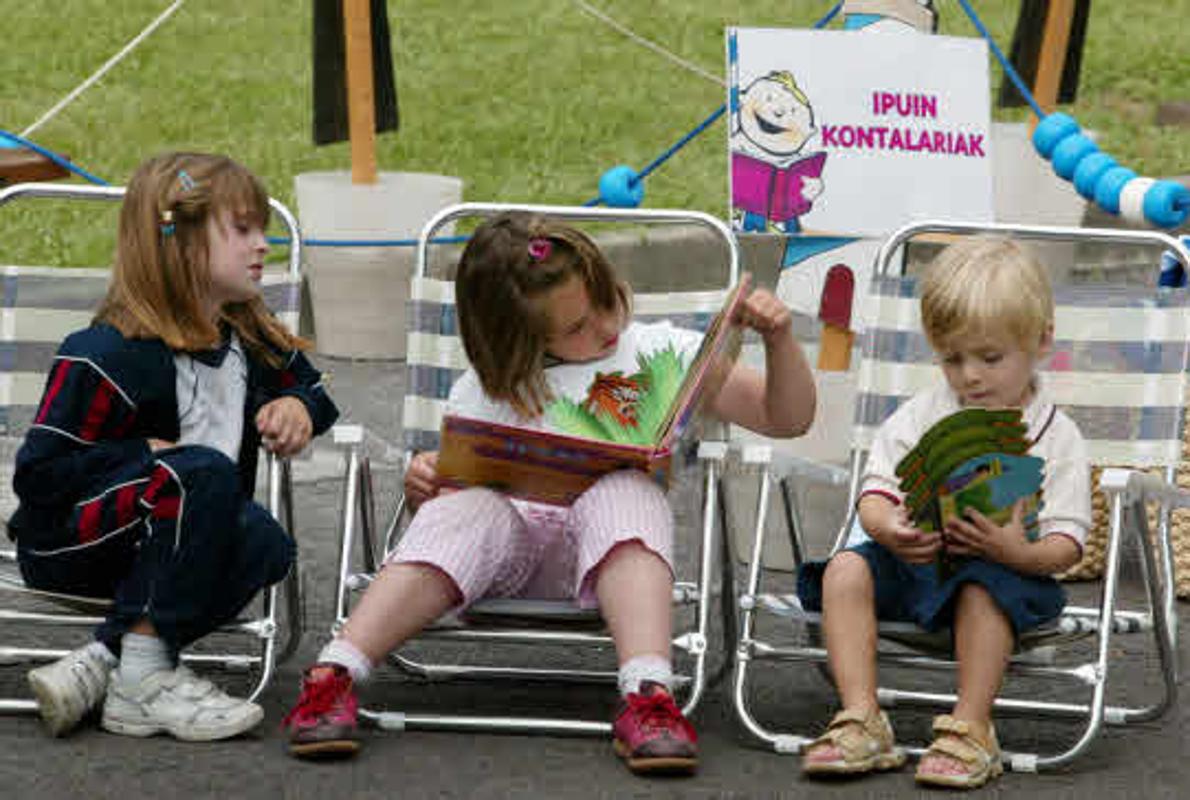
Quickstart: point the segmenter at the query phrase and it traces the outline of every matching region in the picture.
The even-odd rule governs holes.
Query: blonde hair
[[[798,86],[792,73],[787,70],[782,70],[778,71],[771,71],[764,78],[779,84],[791,94],[802,105],[809,106],[809,101],[803,90]]]
[[[265,227],[269,216],[268,196],[258,178],[241,165],[226,156],[175,152],[153,157],[139,166],[129,182],[120,212],[113,273],[105,299],[96,314],[96,321],[111,324],[129,338],[159,338],[172,350],[203,350],[217,346],[222,339],[218,323],[225,322],[235,330],[247,349],[275,367],[282,361],[277,352],[308,348],[308,343],[290,333],[270,312],[259,294],[248,301],[224,304],[217,321],[210,318],[205,301],[210,292],[208,220],[227,211]]]
[[[540,301],[544,294],[575,276],[583,281],[594,309],[628,315],[631,306],[629,290],[591,238],[573,227],[521,212],[504,212],[485,221],[474,231],[461,257],[456,277],[456,301],[460,333],[466,353],[486,394],[492,399],[506,401],[525,417],[539,415],[550,398],[544,374],[547,340],[550,334],[548,309]]]
[[[977,334],[1007,336],[1023,350],[1035,354],[1053,323],[1053,295],[1046,270],[1033,255],[1016,242],[1002,237],[972,236],[948,246],[927,267],[921,281],[921,314],[924,331],[932,347],[941,351],[953,337]]]

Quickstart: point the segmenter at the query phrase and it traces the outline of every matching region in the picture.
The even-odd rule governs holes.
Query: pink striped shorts
[[[522,597],[540,599],[577,599],[582,608],[596,607],[595,582],[598,567],[615,546],[636,540],[663,559],[672,572],[673,516],[662,489],[642,472],[627,470],[605,475],[568,508],[516,501],[488,489],[470,489],[437,497],[420,508],[387,563],[419,563],[433,565],[453,580],[462,598],[461,608],[483,597]]]

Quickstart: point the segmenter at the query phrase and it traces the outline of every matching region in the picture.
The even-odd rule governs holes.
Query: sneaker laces
[[[629,711],[637,721],[641,729],[652,731],[668,730],[676,722],[691,739],[695,736],[693,727],[677,707],[671,695],[664,691],[655,691],[649,694],[630,693],[626,699]]]
[[[295,706],[284,718],[281,723],[282,727],[288,727],[291,722],[303,723],[316,721],[319,717],[333,710],[343,690],[342,681],[337,674],[331,673],[330,675],[315,679],[308,677],[304,679],[301,693]]]

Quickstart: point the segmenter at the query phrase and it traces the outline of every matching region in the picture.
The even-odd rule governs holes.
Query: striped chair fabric
[[[55,353],[62,339],[71,332],[87,326],[106,291],[110,272],[106,269],[10,266],[2,268],[0,288],[0,437],[22,438],[33,418]],[[268,271],[262,279],[262,289],[267,304],[290,330],[297,331],[300,309],[301,283],[287,271],[279,273]]]
[[[468,365],[456,323],[454,282],[430,278],[414,278],[411,286],[407,322],[406,391],[403,408],[404,445],[408,451],[434,450],[438,448],[442,418],[451,387]],[[726,299],[727,291],[674,292],[633,296],[634,319],[647,322],[668,319],[677,326],[701,332],[705,330]]]
[[[1078,426],[1087,442],[1091,464],[1141,468],[1175,466],[1181,461],[1190,333],[1186,290],[1125,285],[1056,286],[1055,291],[1055,350],[1040,372],[1047,392]],[[876,429],[906,398],[943,380],[921,326],[916,281],[912,278],[876,278],[870,287],[871,323],[863,338],[858,381],[853,448],[867,451]]]

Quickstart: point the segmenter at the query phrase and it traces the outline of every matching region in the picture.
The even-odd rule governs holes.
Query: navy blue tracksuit
[[[266,510],[252,500],[259,442],[253,418],[261,406],[279,397],[294,396],[306,406],[316,435],[328,429],[339,413],[321,385],[321,376],[300,352],[281,354],[283,366],[275,369],[248,352],[248,390],[244,409],[228,411],[245,415],[238,465],[214,448],[190,444],[152,453],[146,439],[177,440],[179,433],[174,354],[161,340],[127,339],[111,325],[99,324],[67,336],[56,357],[36,417],[17,456],[13,487],[21,503],[8,524],[26,584],[42,590],[114,598],[114,607],[96,636],[118,655],[120,637],[134,622],[147,617],[174,652],[233,619],[260,589],[285,577],[295,558],[294,541]]]

